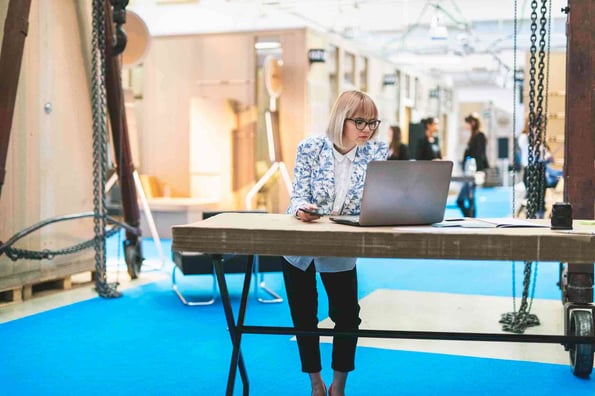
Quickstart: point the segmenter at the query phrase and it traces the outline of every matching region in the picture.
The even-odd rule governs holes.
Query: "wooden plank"
[[[325,218],[309,223],[302,222],[290,215],[276,214],[225,213],[197,223],[173,227],[173,250],[187,252],[226,253],[245,254],[365,257],[434,258],[448,259],[565,261],[581,263],[595,263],[595,227],[575,220],[573,234],[542,228],[440,228],[428,226],[392,227],[358,227],[338,225]],[[547,220],[533,220],[538,223],[549,224]]]

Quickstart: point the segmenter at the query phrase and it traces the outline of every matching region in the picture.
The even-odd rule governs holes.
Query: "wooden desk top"
[[[312,223],[304,223],[290,215],[278,214],[224,213],[196,223],[173,227],[173,251],[193,252],[280,255],[423,258],[449,259],[557,261],[594,264],[595,260],[595,225],[583,225],[584,221],[574,220],[573,231],[555,231],[548,228],[440,228],[428,226],[382,227],[358,227],[335,224],[326,217]],[[532,220],[538,223],[549,225],[549,220]]]

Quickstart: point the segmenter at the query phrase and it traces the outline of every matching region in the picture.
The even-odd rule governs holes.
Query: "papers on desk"
[[[431,224],[435,227],[452,227],[475,228],[503,228],[526,227],[548,228],[548,225],[538,224],[523,219],[511,218],[458,218],[456,219],[446,219],[442,222]]]

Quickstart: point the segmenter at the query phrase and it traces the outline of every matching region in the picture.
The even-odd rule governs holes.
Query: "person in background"
[[[470,131],[470,136],[463,157],[462,166],[468,176],[474,176],[475,171],[482,171],[489,167],[486,152],[487,139],[484,133],[480,131],[481,124],[477,113],[467,115],[464,120],[466,129]],[[465,217],[476,217],[476,208],[474,196],[475,194],[475,181],[464,182],[456,201],[458,206]]]
[[[416,158],[418,160],[428,160],[441,159],[442,157],[440,147],[436,135],[438,131],[439,124],[438,120],[433,117],[427,117],[429,118],[422,119],[421,122],[425,130],[424,136],[419,140],[417,149]]]
[[[544,156],[545,168],[545,174],[546,188],[555,188],[563,175],[563,171],[554,167],[555,159],[551,150],[548,144],[545,144],[545,152]]]
[[[528,125],[528,117],[525,121],[525,126],[521,133],[517,138],[517,144],[520,154],[520,164],[523,182],[525,181],[525,173],[529,163],[528,157],[529,155],[529,148]]]
[[[367,94],[359,91],[346,91],[341,94],[333,105],[325,136],[314,136],[304,139],[298,146],[291,197],[287,213],[306,223],[319,219],[321,214],[307,213],[317,210],[324,214],[359,214],[364,182],[368,162],[375,160],[387,160],[388,144],[374,139],[380,123],[377,106]],[[290,256],[283,259],[283,274],[291,316],[295,328],[302,330],[316,330],[318,323],[318,296],[316,277],[318,271],[328,297],[329,315],[335,324],[335,330],[350,331],[358,329],[360,323],[356,266],[356,258]],[[343,396],[348,372],[354,370],[357,337],[336,335],[333,339],[332,358],[333,379],[328,395]],[[312,396],[326,396],[326,386],[321,376],[321,363],[319,335],[298,335],[297,339],[302,371],[309,374]]]
[[[401,127],[394,125],[388,127],[392,134],[391,141],[389,148],[389,160],[409,160],[408,146],[402,143]]]

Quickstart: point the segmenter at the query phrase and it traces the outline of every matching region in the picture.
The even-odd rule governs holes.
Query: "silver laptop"
[[[331,216],[330,219],[336,223],[362,226],[405,225],[426,225],[443,221],[453,164],[451,161],[401,161],[389,160],[387,161],[373,161],[368,164],[359,216]]]

